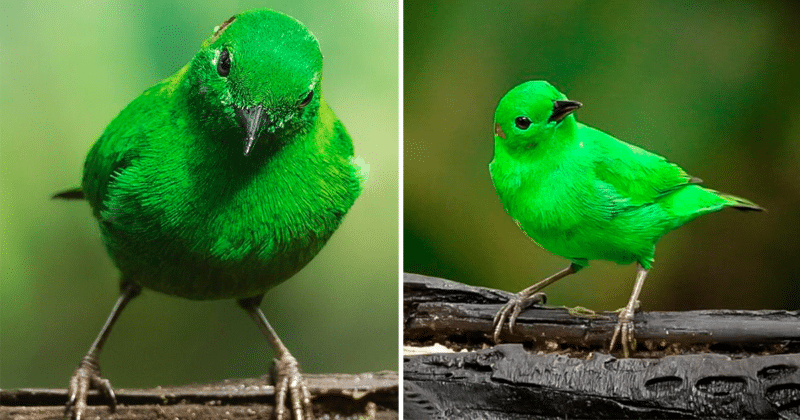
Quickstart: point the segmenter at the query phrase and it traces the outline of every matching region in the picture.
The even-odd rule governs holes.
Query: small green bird
[[[94,387],[108,396],[114,408],[115,398],[109,382],[100,376],[98,357],[110,330],[124,306],[145,288],[194,300],[235,298],[265,333],[276,355],[276,417],[286,418],[285,402],[288,391],[296,419],[313,418],[308,390],[295,360],[258,308],[265,292],[296,274],[322,249],[358,196],[364,175],[354,159],[351,138],[321,95],[322,57],[317,39],[303,24],[291,17],[273,10],[255,10],[235,15],[217,27],[188,64],[132,101],[109,125],[87,155],[81,188],[57,194],[56,198],[85,198],[92,208],[108,252],[121,273],[121,295],[101,331],[71,379],[66,413],[79,420],[86,409],[87,390]]]
[[[571,261],[568,267],[518,293],[496,315],[494,321],[494,339],[496,343],[507,318],[512,329],[521,310],[534,303],[542,301],[545,295],[538,292],[548,285],[587,266],[590,260],[607,260],[622,264],[638,263],[638,271],[633,292],[626,307],[620,312],[610,345],[612,351],[619,337],[625,358],[634,344],[633,316],[644,280],[654,261],[655,244],[663,235],[702,215],[730,207],[742,210],[765,211],[761,207],[745,199],[699,186],[701,179],[690,176],[681,168],[662,157],[624,142],[591,127],[578,123],[572,113],[583,105],[570,100],[546,81],[530,81],[515,87],[502,98],[496,110],[494,122],[495,156],[489,167],[496,191],[506,211],[527,235],[544,248]]]

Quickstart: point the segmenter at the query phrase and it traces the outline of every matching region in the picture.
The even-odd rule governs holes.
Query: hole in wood
[[[765,394],[768,401],[781,409],[792,408],[796,408],[800,407],[800,384],[784,384],[780,385],[776,385],[768,388]]]
[[[667,394],[674,393],[679,390],[683,383],[683,379],[676,376],[666,376],[664,377],[659,377],[650,379],[645,382],[645,387],[648,391],[659,394]]]
[[[797,366],[781,364],[764,367],[764,368],[758,371],[757,375],[760,380],[773,380],[793,374],[798,368]]]
[[[696,383],[695,387],[701,392],[715,396],[727,396],[733,394],[740,394],[744,392],[746,388],[746,382],[744,378],[731,376],[716,376],[701,379]]]

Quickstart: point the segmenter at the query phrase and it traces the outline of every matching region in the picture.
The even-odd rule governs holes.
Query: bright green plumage
[[[205,43],[193,60],[176,74],[144,92],[114,119],[88,154],[83,179],[83,191],[98,218],[105,243],[125,279],[159,291],[193,299],[214,299],[255,296],[295,274],[320,251],[360,192],[358,173],[351,161],[354,152],[350,138],[320,94],[322,58],[315,37],[294,19],[277,12],[257,11],[242,14]],[[235,114],[233,104],[243,108],[263,104],[269,121],[249,156],[242,155],[243,128]],[[228,49],[232,61],[229,77],[219,76],[216,63],[222,48]],[[311,103],[301,109],[298,104],[313,90]]]
[[[600,131],[577,122],[572,114],[582,104],[571,101],[547,82],[531,81],[515,87],[502,98],[495,113],[495,154],[490,166],[491,177],[504,208],[527,235],[547,250],[571,260],[571,266],[519,293],[496,315],[494,337],[497,342],[505,319],[510,314],[511,327],[523,306],[542,299],[538,290],[588,265],[588,260],[607,260],[622,264],[637,262],[641,267],[631,299],[620,319],[611,345],[621,330],[623,350],[627,356],[633,332],[632,322],[637,296],[647,272],[653,263],[656,242],[666,233],[702,215],[729,207],[745,210],[764,210],[750,201],[699,186],[700,179],[692,177],[679,167],[660,156],[621,141]]]
[[[496,190],[506,210],[525,232],[545,249],[585,266],[588,260],[599,259],[625,264],[639,261],[646,269],[651,267],[656,241],[666,233],[699,216],[728,206],[758,210],[758,206],[746,200],[721,193],[696,185],[701,180],[689,176],[683,169],[659,156],[616,139],[598,130],[576,122],[573,115],[568,115],[561,122],[549,121],[555,100],[566,100],[565,96],[546,82],[528,82],[513,89],[501,101],[496,111],[495,122],[500,128],[495,135],[495,154],[490,170]],[[534,123],[526,131],[516,126],[515,118],[525,115]]]
[[[237,15],[220,25],[187,65],[131,102],[109,125],[89,153],[84,170],[82,188],[55,195],[59,198],[86,198],[99,222],[104,243],[121,273],[122,293],[108,320],[71,379],[67,408],[73,420],[83,417],[89,388],[99,389],[113,401],[110,383],[100,377],[98,357],[112,326],[124,307],[143,287],[191,299],[235,298],[267,337],[275,353],[276,417],[286,417],[285,402],[288,395],[296,420],[313,418],[310,395],[297,363],[258,308],[264,292],[300,271],[321,249],[334,232],[361,191],[362,171],[354,157],[351,139],[321,95],[322,57],[316,38],[299,21],[276,11],[256,10]]]

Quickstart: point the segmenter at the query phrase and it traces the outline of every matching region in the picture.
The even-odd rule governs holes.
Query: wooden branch
[[[678,312],[636,312],[635,317],[635,334],[639,347],[639,355],[658,356],[683,352],[711,351],[732,354],[743,352],[800,353],[800,311],[763,310],[759,311],[729,310],[706,310]],[[466,285],[448,280],[411,274],[404,274],[404,341],[413,344],[437,342],[476,348],[492,345],[491,334],[493,317],[511,295],[507,292]],[[530,348],[544,351],[567,350],[582,352],[589,350],[602,350],[608,346],[617,318],[616,312],[602,312],[594,315],[572,316],[567,309],[536,306],[523,311],[518,318],[514,332],[510,333],[506,325],[501,337],[504,342],[524,343]]]
[[[404,359],[404,411],[409,418],[694,418],[698,417],[771,418],[800,418],[800,311],[723,311],[639,312],[635,319],[638,348],[633,358],[619,359],[606,351],[616,320],[616,313],[603,312],[592,317],[574,317],[564,308],[533,307],[521,313],[514,335],[504,329],[503,341],[520,343],[491,346],[492,317],[508,299],[509,293],[406,273],[404,277],[404,345],[409,346],[441,344],[463,352],[411,355],[409,351]]]
[[[220,383],[148,389],[115,389],[119,405],[111,414],[106,400],[96,392],[91,392],[86,418],[123,419],[138,420],[154,418],[190,418],[194,420],[215,419],[271,419],[274,411],[274,389],[267,378],[227,380]],[[361,416],[371,419],[389,420],[398,419],[398,376],[396,372],[384,371],[357,375],[341,374],[305,374],[312,397],[312,403],[316,417],[345,418]],[[0,391],[0,418],[41,420],[46,419],[63,419],[64,407],[67,400],[67,390],[33,389]]]

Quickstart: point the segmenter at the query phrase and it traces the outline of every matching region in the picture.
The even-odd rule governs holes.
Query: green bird
[[[275,353],[276,417],[313,418],[309,392],[294,358],[275,333],[259,307],[265,292],[296,274],[322,249],[358,196],[365,175],[354,159],[352,140],[321,94],[322,57],[317,39],[302,23],[275,10],[254,10],[235,15],[217,27],[189,63],[133,100],[108,126],[87,155],[81,188],[57,194],[56,198],[86,198],[99,223],[102,239],[121,276],[121,294],[99,335],[71,378],[67,414],[79,420],[85,411],[87,392],[92,387],[105,393],[114,408],[115,398],[109,382],[101,377],[97,358],[113,325],[123,308],[145,288],[193,300],[236,299],[267,337]],[[288,391],[292,411],[284,409]]]
[[[638,270],[634,288],[628,304],[620,312],[610,345],[612,351],[618,338],[626,358],[634,345],[633,317],[644,280],[653,263],[656,242],[665,234],[702,215],[729,207],[741,210],[764,211],[761,207],[748,200],[700,186],[701,180],[686,173],[683,169],[660,156],[624,142],[596,129],[577,122],[573,114],[583,104],[570,100],[546,81],[529,81],[514,88],[503,97],[496,110],[494,121],[495,154],[489,168],[496,191],[506,211],[526,234],[542,247],[571,261],[568,267],[520,292],[498,311],[494,319],[494,341],[499,342],[501,331],[507,319],[511,330],[522,309],[545,298],[540,289],[587,266],[590,260],[607,260],[622,264],[638,263]]]

